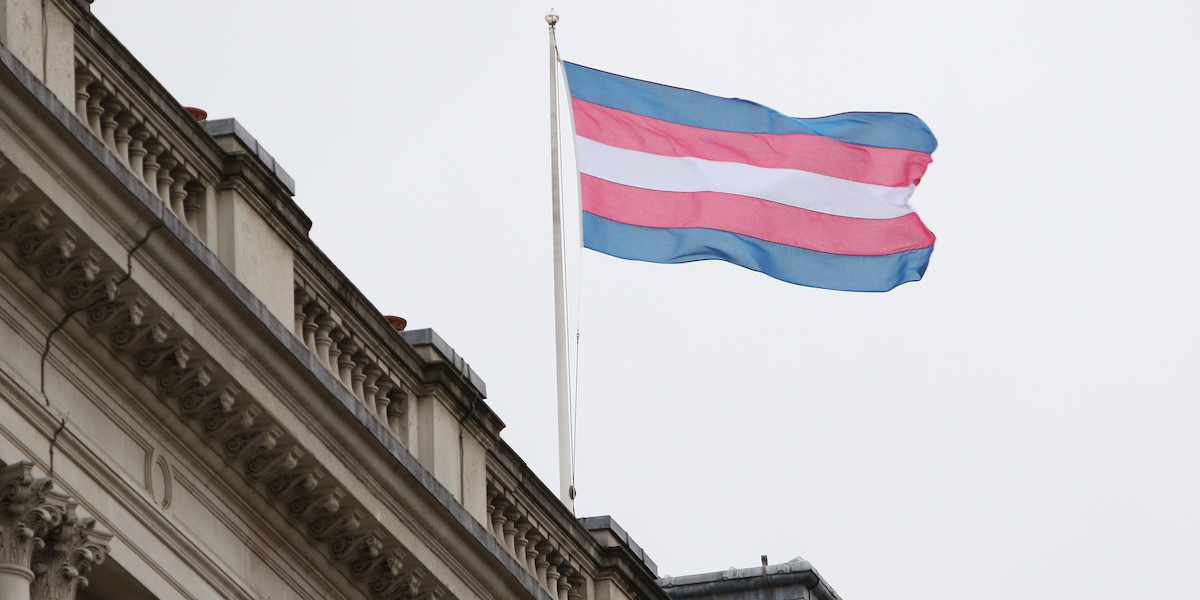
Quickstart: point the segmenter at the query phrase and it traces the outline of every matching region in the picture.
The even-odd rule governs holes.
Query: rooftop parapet
[[[675,577],[659,578],[658,583],[671,599],[737,600],[775,600],[785,598],[791,600],[840,600],[839,596],[822,578],[809,562],[799,556],[786,563],[739,569],[734,567],[721,571]]]

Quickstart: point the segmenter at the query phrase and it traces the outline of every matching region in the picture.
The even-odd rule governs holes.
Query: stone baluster
[[[315,339],[315,334],[318,327],[316,321],[321,311],[320,307],[314,300],[305,305],[304,310],[304,319],[302,327],[303,331],[303,340],[308,348],[315,354],[317,351]]]
[[[157,159],[160,169],[157,173],[155,180],[155,185],[152,185],[160,199],[166,204],[169,210],[174,211],[174,207],[170,205],[170,198],[171,184],[175,181],[171,171],[178,165],[178,161],[171,155],[169,151],[164,150]]]
[[[298,282],[295,287],[293,296],[294,300],[294,333],[299,339],[303,340],[304,307],[310,300],[307,293]]]
[[[316,329],[314,333],[314,341],[317,357],[322,364],[328,367],[330,359],[330,349],[333,342],[330,333],[336,325],[335,321],[330,317],[328,312],[320,314],[316,319]]]
[[[116,116],[117,126],[113,136],[116,144],[116,152],[118,156],[127,166],[132,166],[130,144],[132,140],[131,129],[137,124],[137,120],[131,112],[127,111],[122,111]]]
[[[341,344],[341,353],[338,359],[338,374],[344,385],[349,389],[353,390],[353,373],[355,365],[353,356],[358,351],[357,346],[348,334]]]
[[[548,574],[550,566],[549,558],[550,554],[553,550],[553,546],[543,538],[536,546],[538,554],[535,559],[535,570],[537,578],[545,588],[547,586]]]
[[[367,366],[364,370],[363,391],[361,398],[363,402],[369,409],[374,410],[375,404],[375,399],[379,389],[376,383],[382,375],[382,371],[373,363]]]
[[[492,501],[493,510],[490,515],[490,519],[492,527],[492,532],[496,539],[502,543],[504,539],[504,525],[507,520],[505,512],[510,504],[504,496],[498,493]]]
[[[388,407],[391,401],[389,394],[395,385],[390,378],[383,377],[376,383],[378,390],[374,397],[374,409],[377,417],[381,423],[388,424]]]
[[[96,81],[95,77],[85,68],[77,68],[75,74],[75,86],[76,90],[75,97],[76,100],[75,111],[80,120],[87,124],[88,121],[88,101],[90,97],[89,86]]]
[[[98,83],[92,83],[88,88],[88,96],[86,110],[87,122],[89,127],[95,135],[102,136],[101,117],[104,112],[102,103],[109,94],[107,89]]]
[[[135,174],[143,178],[145,173],[144,160],[147,154],[147,150],[145,145],[149,137],[149,131],[144,127],[137,125],[130,128],[130,133],[131,139],[128,152],[129,154],[129,167]]]
[[[404,429],[404,403],[407,397],[405,392],[399,388],[395,388],[389,395],[390,402],[388,403],[386,411],[386,421],[389,429],[393,435],[403,442],[407,444],[406,433]]]
[[[124,108],[112,95],[101,102],[102,112],[100,118],[101,138],[109,148],[115,150],[117,146],[115,138],[115,132],[118,125],[117,116]]]
[[[170,172],[171,180],[168,191],[169,202],[173,213],[186,224],[185,200],[188,194],[186,188],[190,183],[192,179],[192,175],[180,164]]]
[[[547,565],[545,574],[545,578],[543,582],[547,590],[554,596],[558,596],[559,581],[561,577],[559,570],[559,566],[562,562],[562,557],[556,552],[552,552],[547,558]]]
[[[559,565],[559,569],[560,579],[558,580],[557,595],[559,600],[568,600],[571,590],[574,588],[573,581],[577,576],[578,572],[565,557]]]
[[[336,376],[339,374],[339,360],[342,353],[341,345],[347,334],[340,327],[336,327],[330,331],[329,335],[331,342],[328,350],[329,358],[327,365],[331,372]]]
[[[538,574],[538,560],[541,553],[537,550],[539,543],[545,539],[538,531],[532,529],[526,533],[527,544],[525,550],[525,561],[526,567],[531,573]],[[537,577],[542,577],[542,574]]]
[[[523,518],[517,521],[513,547],[515,556],[524,567],[527,561],[526,554],[529,541],[527,535],[532,526],[528,521]]]
[[[502,540],[506,549],[516,557],[515,542],[515,538],[517,530],[517,523],[521,516],[515,504],[511,504],[505,513],[506,519],[502,529],[503,535]]]
[[[153,191],[157,191],[157,175],[160,169],[158,158],[163,153],[163,145],[156,139],[148,136],[144,145],[145,153],[142,163],[142,173],[145,184]]]
[[[205,231],[204,211],[206,187],[197,179],[192,179],[185,188],[185,196],[183,201],[184,215],[187,225],[196,233],[202,236]]]
[[[580,572],[576,571],[576,573],[570,580],[571,586],[568,591],[567,598],[569,600],[583,600],[586,587],[586,580]]]
[[[351,373],[351,389],[355,396],[361,400],[365,399],[363,385],[366,378],[365,370],[370,364],[365,354],[361,350],[352,357],[353,363],[353,367]]]
[[[494,500],[495,494],[493,489],[489,486],[487,489],[487,501],[485,510],[487,518],[484,523],[485,527],[489,526],[491,520],[491,516],[495,510]]]

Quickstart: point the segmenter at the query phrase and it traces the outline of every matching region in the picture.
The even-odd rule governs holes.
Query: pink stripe
[[[627,112],[573,98],[572,102],[576,134],[611,146],[667,156],[686,156],[718,161],[744,163],[763,167],[796,169],[858,182],[894,187],[905,187],[919,182],[931,160],[930,154],[910,150],[857,145],[817,135],[728,132],[694,127]]]
[[[621,185],[584,174],[581,178],[583,210],[621,223],[659,228],[705,228],[732,232],[768,241],[824,252],[849,255],[882,255],[931,246],[936,239],[915,213],[891,219],[863,219],[830,215],[793,207],[755,198],[716,192],[666,192]]]

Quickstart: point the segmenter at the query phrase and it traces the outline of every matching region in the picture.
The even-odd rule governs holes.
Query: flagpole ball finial
[[[546,14],[545,19],[548,24],[553,27],[557,24],[559,20],[559,16],[552,7],[549,12]]]

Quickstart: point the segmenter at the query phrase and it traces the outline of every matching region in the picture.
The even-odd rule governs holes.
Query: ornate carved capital
[[[99,564],[105,559],[112,534],[95,528],[96,520],[89,518],[78,518],[75,513],[76,502],[69,501],[60,523],[47,533],[45,546],[34,553],[32,568],[35,574],[32,597],[41,600],[73,600],[77,590],[87,585],[86,576],[93,564]]]
[[[69,500],[66,496],[51,490],[52,482],[48,479],[34,478],[32,474],[32,462],[22,461],[0,468],[0,564],[31,568],[33,552],[44,546],[47,533],[62,522]]]

